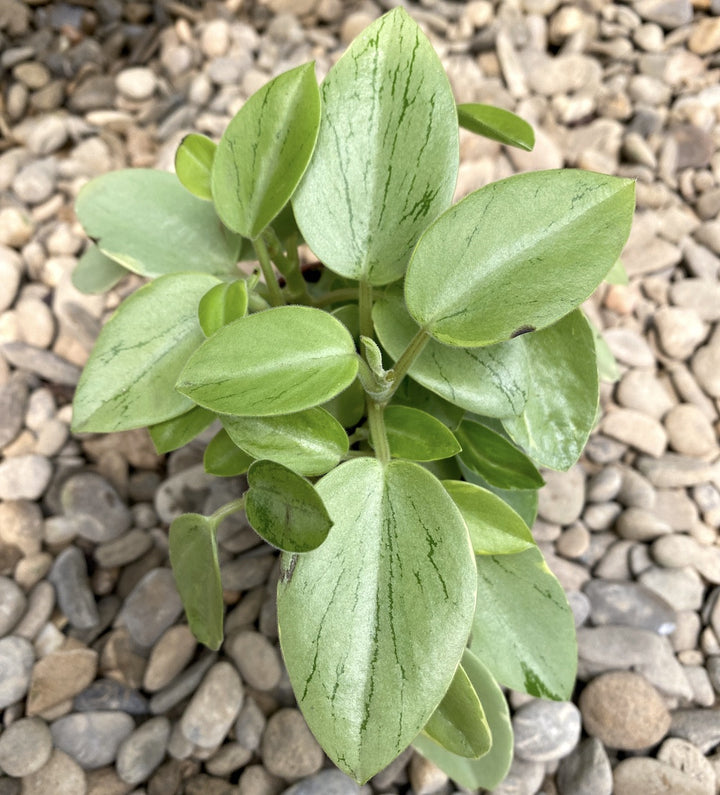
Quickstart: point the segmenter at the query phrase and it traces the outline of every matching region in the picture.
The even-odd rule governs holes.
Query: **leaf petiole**
[[[223,505],[214,512],[208,517],[208,521],[216,528],[223,520],[232,514],[245,508],[245,496],[229,502]]]
[[[267,247],[261,236],[252,241],[262,270],[269,293],[271,306],[281,306],[285,304],[285,300],[280,289],[276,274],[271,261]]]

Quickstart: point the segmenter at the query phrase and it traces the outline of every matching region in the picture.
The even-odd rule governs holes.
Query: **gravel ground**
[[[198,647],[183,621],[167,558],[167,525],[180,510],[211,510],[239,489],[238,480],[215,480],[203,475],[199,445],[159,458],[144,432],[75,438],[69,432],[72,391],[102,321],[139,282],[128,279],[108,297],[80,295],[68,278],[86,242],[71,208],[79,187],[96,174],[127,166],[170,168],[177,142],[192,129],[217,137],[246,97],[273,75],[314,58],[321,77],[352,38],[393,1],[287,0],[192,2],[0,0],[0,710],[0,795],[173,795],[337,795],[457,792],[441,771],[409,752],[362,788],[330,766],[298,713],[278,651],[274,599],[276,558],[240,520],[225,523],[220,541],[227,610],[225,643],[219,654]],[[517,755],[501,795],[717,794],[720,790],[720,543],[720,471],[718,433],[720,394],[720,9],[718,0],[630,0],[625,3],[548,0],[426,0],[406,5],[442,55],[459,101],[489,102],[517,111],[537,127],[536,151],[524,153],[463,135],[459,195],[517,171],[573,166],[637,178],[638,212],[624,259],[631,284],[603,288],[586,306],[620,363],[621,379],[603,389],[604,416],[580,463],[568,473],[548,473],[534,534],[570,597],[579,629],[580,666],[574,703],[555,704],[512,693]]]

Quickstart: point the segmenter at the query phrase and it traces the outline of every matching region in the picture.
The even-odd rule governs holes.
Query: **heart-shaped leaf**
[[[209,426],[215,418],[216,414],[196,405],[195,407],[179,416],[151,426],[148,429],[154,445],[159,455],[179,448],[188,443]]]
[[[71,277],[73,286],[81,292],[87,294],[103,293],[109,290],[128,274],[128,270],[114,260],[102,253],[96,245],[91,244],[77,262]]]
[[[322,119],[316,148],[309,166],[292,200],[297,221],[307,243],[328,268],[342,275],[379,285],[398,280],[405,270],[410,252],[424,228],[451,204],[459,162],[457,117],[453,95],[444,69],[430,42],[403,8],[397,8],[378,19],[355,39],[321,84]]]
[[[209,474],[222,477],[231,477],[245,473],[254,459],[234,443],[225,430],[221,429],[208,444],[205,451],[203,461],[205,471]]]
[[[451,684],[443,699],[424,728],[423,733],[448,751],[462,757],[476,759],[486,754],[490,749],[492,742],[489,726],[479,698],[461,663],[458,668]]]
[[[197,403],[219,413],[241,416],[267,416],[292,413],[323,403],[342,391],[355,379],[358,364],[353,340],[346,328],[336,319],[321,310],[302,306],[282,306],[241,318],[221,328],[201,345],[185,366],[177,382],[177,389]]]
[[[200,302],[198,310],[199,321],[205,335],[209,337],[223,326],[246,315],[248,307],[248,293],[246,281],[240,279],[232,282],[219,284],[214,287],[205,294]]]
[[[439,482],[416,463],[394,460],[385,466],[373,458],[359,458],[343,463],[320,480],[316,487],[335,525],[321,547],[285,564],[278,589],[278,614],[281,646],[295,694],[313,733],[333,761],[357,781],[366,781],[399,754],[420,733],[449,687],[466,643],[474,604],[474,566],[467,531],[459,512]]]
[[[463,463],[495,487],[503,489],[537,489],[544,485],[542,477],[528,457],[504,437],[480,423],[470,420],[464,420],[457,429],[456,436],[462,447],[462,451],[459,455]]]
[[[181,515],[172,521],[169,532],[169,548],[170,560],[175,580],[192,632],[199,641],[212,649],[219,649],[223,639],[223,622],[224,610],[214,523],[202,515],[191,513]]]
[[[313,152],[320,122],[320,97],[314,71],[314,63],[308,63],[280,74],[252,95],[231,121],[220,140],[213,163],[211,181],[213,199],[219,215],[228,227],[253,241],[286,205],[304,172]]]
[[[253,528],[262,538],[273,546],[286,551],[302,553],[316,549],[324,542],[332,526],[332,522],[319,494],[309,482],[288,468],[271,461],[262,460],[253,462],[249,469],[247,477],[250,488],[246,494],[245,507],[248,520]]]
[[[409,375],[420,384],[454,404],[475,413],[496,417],[514,416],[521,413],[527,398],[528,371],[524,347],[515,340],[481,348],[460,348],[448,346],[431,339],[409,369]],[[373,306],[373,319],[378,336],[384,348],[393,359],[398,359],[419,328],[407,312],[401,292],[390,288]]]
[[[143,287],[126,299],[102,330],[78,384],[73,404],[73,428],[77,431],[111,432],[156,424],[180,415],[192,408],[194,403],[174,389],[175,380],[191,354],[202,343],[203,335],[197,317],[199,298],[219,280],[208,274],[188,273],[165,276]]]
[[[211,185],[211,171],[217,145],[210,139],[203,135],[193,133],[184,137],[176,151],[175,160],[175,170],[179,180],[186,189],[199,198],[207,200],[212,200]]]
[[[88,235],[94,239],[102,252],[129,270],[150,278],[172,273],[192,271],[222,275],[234,272],[243,240],[224,228],[211,204],[189,193],[174,174],[150,169],[127,169],[104,174],[91,180],[81,189],[75,204],[76,213]]]
[[[398,405],[387,407],[384,413],[385,424],[390,451],[393,457],[417,461],[430,461],[451,457],[460,451],[460,445],[451,431],[435,417],[420,410]]]
[[[577,461],[594,426],[598,401],[598,375],[593,334],[581,310],[576,310],[549,328],[522,337],[529,361],[533,363],[533,377],[526,406],[521,416],[503,420],[503,424],[512,438],[528,452],[537,463],[550,468],[566,470]]]
[[[511,112],[501,108],[484,104],[474,103],[465,103],[457,106],[459,124],[465,129],[501,143],[529,151],[533,149],[535,142],[534,131],[530,124]]]
[[[476,557],[478,576],[477,605],[470,648],[489,669],[494,677],[503,685],[542,698],[568,701],[574,688],[577,663],[577,648],[573,615],[562,587],[548,568],[539,550],[535,547],[514,555]]]
[[[501,180],[474,192],[445,212],[423,235],[416,246],[405,279],[405,296],[408,309],[415,320],[438,340],[457,346],[484,346],[551,325],[583,302],[604,278],[619,255],[628,236],[634,209],[634,181],[590,172],[570,169],[527,173]]]
[[[324,474],[337,465],[348,450],[348,437],[340,423],[327,411],[318,407],[291,414],[265,417],[234,417],[226,415],[221,417],[223,426],[235,444],[257,459],[268,459],[288,467],[301,475],[314,476]]]
[[[432,761],[461,786],[473,790],[478,789],[493,790],[500,784],[507,774],[513,758],[513,732],[506,700],[502,691],[488,670],[473,653],[466,649],[462,659],[462,665],[470,680],[476,693],[484,707],[492,738],[492,746],[489,752],[477,760],[469,759],[450,753],[422,733],[412,744],[421,754]]]

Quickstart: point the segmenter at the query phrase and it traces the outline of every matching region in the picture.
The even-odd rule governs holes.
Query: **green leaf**
[[[322,405],[344,428],[351,428],[358,424],[365,414],[365,393],[359,379],[355,379],[348,388],[327,402]]]
[[[289,200],[308,164],[314,148],[320,121],[320,97],[312,62],[280,74],[253,94],[233,118],[222,137],[215,155],[211,178],[213,199],[219,215],[227,226],[253,241],[280,212]]]
[[[488,483],[485,479],[473,472],[456,456],[455,460],[458,462],[460,471],[463,479],[489,491],[496,495],[519,515],[528,527],[532,527],[537,516],[538,504],[538,493],[537,489],[527,490],[513,490],[499,489]],[[453,476],[453,479],[459,479]]]
[[[384,413],[385,424],[391,455],[396,458],[403,458],[415,461],[427,461],[448,458],[459,452],[461,448],[453,433],[438,419],[418,409],[398,405],[388,406]]]
[[[214,650],[219,648],[223,639],[223,623],[224,607],[215,533],[217,528],[208,518],[198,514],[183,514],[172,521],[169,532],[169,548],[170,560],[175,580],[192,632],[199,641]]]
[[[209,474],[222,477],[231,477],[245,473],[254,459],[234,443],[225,430],[221,429],[208,444],[205,451],[203,462],[205,471]]]
[[[593,335],[597,365],[598,380],[613,383],[619,381],[621,374],[617,361],[604,338],[600,329],[586,316],[586,319]]]
[[[414,251],[405,280],[405,296],[408,308],[414,319],[439,341],[458,346],[482,346],[505,340],[531,330],[547,327],[575,308],[591,294],[615,262],[628,237],[634,209],[634,181],[590,172],[569,169],[521,174],[491,184],[476,191],[448,210],[423,234]]]
[[[450,402],[465,409],[488,416],[501,417],[518,415],[526,403],[528,388],[528,376],[524,347],[515,340],[483,348],[460,348],[448,346],[431,339],[409,369],[409,375],[420,384]],[[401,292],[389,289],[373,306],[373,319],[378,336],[384,348],[393,359],[397,360],[417,331],[418,326],[408,313]]]
[[[246,280],[239,279],[232,282],[219,284],[210,289],[201,299],[198,310],[199,321],[205,335],[209,337],[216,331],[223,326],[246,315],[248,307],[248,292]]]
[[[457,428],[465,413],[463,409],[455,405],[426,389],[414,380],[408,378],[403,380],[393,396],[393,403],[422,410],[432,415],[452,430]]]
[[[399,279],[405,271],[411,250],[425,227],[449,206],[454,191],[459,161],[457,117],[453,95],[444,69],[430,42],[402,8],[397,8],[378,19],[355,39],[321,84],[322,119],[316,148],[309,166],[292,200],[298,224],[311,250],[331,271],[379,286]]]
[[[593,334],[581,310],[576,310],[549,328],[522,337],[527,350],[528,361],[533,363],[533,378],[527,404],[521,416],[503,420],[504,426],[515,442],[522,446],[538,464],[555,469],[566,470],[577,461],[594,426],[598,395],[598,377]]]
[[[484,663],[499,682],[507,687],[539,697],[557,700],[569,700],[574,686],[577,664],[577,648],[573,616],[562,587],[548,568],[539,549],[532,548],[514,555],[476,557],[478,575],[477,608],[474,620],[470,648]]]
[[[443,481],[443,485],[450,495],[463,516],[467,526],[473,548],[476,555],[500,555],[517,553],[536,545],[528,527],[520,516],[498,496],[489,491],[471,483],[450,480]]]
[[[174,174],[148,169],[128,169],[107,173],[95,178],[81,189],[75,205],[76,214],[89,236],[93,238],[102,252],[129,270],[150,278],[170,273],[193,271],[223,275],[234,272],[242,241],[222,226],[211,204],[192,195],[185,189]]]
[[[494,486],[503,489],[536,489],[545,484],[542,477],[528,457],[504,437],[481,424],[471,420],[464,420],[456,431],[456,436],[462,447],[462,452],[458,455],[463,463]]]
[[[484,104],[471,103],[457,105],[459,124],[465,129],[501,143],[529,151],[533,149],[535,142],[534,132],[532,126],[515,114],[504,109]]]
[[[216,417],[214,413],[195,405],[195,407],[181,415],[149,427],[149,432],[158,454],[166,453],[179,448],[188,443],[209,426]]]
[[[190,359],[178,379],[177,388],[197,403],[219,413],[241,416],[268,416],[296,412],[325,402],[345,389],[356,377],[358,366],[353,339],[343,325],[330,315],[318,309],[300,306],[282,306],[239,319],[223,327],[203,343]]]
[[[175,157],[175,170],[178,178],[186,189],[199,198],[212,201],[211,182],[211,171],[216,149],[216,144],[206,136],[194,133],[185,136],[178,147]]]
[[[404,750],[426,724],[449,687],[465,646],[474,605],[474,567],[466,528],[457,508],[437,480],[418,465],[396,460],[384,466],[374,458],[359,458],[344,463],[321,479],[317,485],[334,525],[323,546],[284,565],[278,589],[278,614],[281,646],[295,694],[311,730],[333,762],[358,781],[366,781]]]
[[[618,258],[606,275],[604,280],[610,284],[621,285],[629,285],[629,277],[621,259]]]
[[[103,293],[115,286],[128,272],[123,266],[101,252],[96,245],[91,244],[78,261],[72,273],[71,279],[73,286],[81,292],[87,294]]]
[[[429,738],[421,734],[413,743],[416,750],[436,764],[458,784],[468,789],[482,789],[493,790],[500,784],[507,774],[513,758],[513,732],[506,700],[502,691],[488,670],[473,653],[466,649],[462,659],[462,665],[470,680],[476,693],[484,707],[492,738],[492,746],[489,752],[479,759],[471,760],[451,753],[438,745]]]
[[[141,288],[124,301],[102,330],[81,376],[73,403],[73,430],[83,432],[105,432],[125,430],[159,423],[180,415],[191,409],[194,403],[174,389],[175,380],[188,358],[204,339],[197,317],[197,306],[202,295],[219,280],[208,274],[189,274],[167,275]]]
[[[255,531],[271,545],[286,551],[302,553],[316,549],[324,542],[332,526],[332,522],[319,494],[309,482],[291,470],[275,462],[263,460],[254,462],[248,470],[248,482],[250,487],[246,494],[245,508],[248,520]]]
[[[322,475],[337,465],[348,450],[348,438],[342,426],[329,412],[318,406],[299,412],[285,415],[261,417],[235,417],[227,415],[220,417],[223,426],[234,443],[257,459],[268,459],[288,467],[301,475],[313,476]]]
[[[456,671],[452,682],[443,699],[424,728],[424,733],[448,751],[462,757],[476,759],[487,753],[491,748],[492,740],[488,723],[479,698],[467,674],[461,664]]]

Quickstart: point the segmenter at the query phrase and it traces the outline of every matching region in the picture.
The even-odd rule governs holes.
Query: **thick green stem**
[[[392,385],[386,400],[389,400],[398,388],[400,384],[415,360],[423,350],[431,337],[425,329],[420,328],[408,345],[397,361],[395,366],[388,372],[392,379]]]
[[[377,402],[368,395],[367,398],[367,411],[371,437],[376,457],[383,464],[389,463],[390,459],[390,452],[384,420],[384,406]]]
[[[372,318],[373,290],[372,285],[362,280],[359,284],[359,313],[360,333],[374,340],[374,328]]]
[[[226,518],[233,513],[243,510],[245,506],[245,496],[242,497],[227,503],[216,510],[209,518],[210,521],[214,522],[216,527]]]
[[[359,297],[359,290],[356,288],[340,288],[320,296],[313,301],[314,306],[319,308],[328,305],[345,301],[356,301]]]
[[[267,247],[261,237],[257,237],[253,242],[254,247],[262,270],[269,293],[270,303],[274,306],[281,306],[285,304],[285,301],[281,291],[279,285],[269,254]]]

